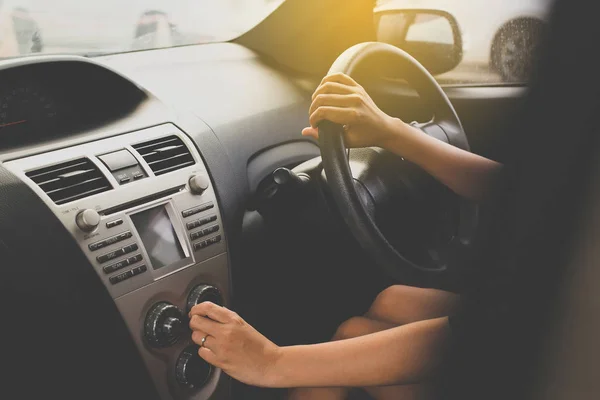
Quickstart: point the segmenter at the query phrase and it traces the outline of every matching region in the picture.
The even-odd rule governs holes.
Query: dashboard
[[[225,44],[136,53],[93,60],[74,56],[45,56],[0,62],[0,303],[19,303],[4,314],[14,328],[2,332],[3,353],[14,369],[27,372],[6,383],[22,389],[33,376],[38,384],[28,388],[30,395],[59,392],[67,398],[230,399],[231,384],[229,378],[200,359],[190,338],[186,316],[191,306],[206,299],[229,306],[233,302],[232,260],[248,195],[276,167],[300,162],[320,154],[314,142],[297,137],[305,120],[306,93],[262,63],[257,56],[240,46]],[[235,59],[243,62],[245,73],[232,76],[232,70],[222,67]],[[46,345],[29,354],[26,350],[36,341],[41,327]],[[261,86],[248,86],[248,75],[261,80]],[[41,306],[45,310],[32,319],[30,313]],[[204,57],[212,59],[211,63],[189,63]],[[197,69],[198,65],[211,65],[210,72]],[[272,87],[268,96],[261,90]]]

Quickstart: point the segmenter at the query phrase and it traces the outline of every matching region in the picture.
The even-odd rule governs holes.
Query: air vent
[[[195,164],[193,157],[187,147],[179,137],[175,136],[166,137],[146,142],[133,146],[135,150],[139,152],[151,168],[155,175],[161,175]]]
[[[60,205],[106,191],[112,188],[106,177],[101,172],[88,158],[83,158],[55,165],[28,172],[26,175],[36,183],[56,204]]]

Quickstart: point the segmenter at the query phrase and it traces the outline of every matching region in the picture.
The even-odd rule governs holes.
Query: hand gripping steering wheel
[[[319,125],[319,140],[324,169],[333,198],[341,214],[355,238],[376,263],[386,274],[395,279],[406,282],[408,276],[438,274],[448,271],[454,263],[463,263],[465,252],[471,242],[477,225],[478,215],[478,207],[467,200],[460,200],[460,209],[456,234],[449,242],[444,252],[446,256],[442,263],[432,266],[418,265],[399,253],[387,240],[377,226],[361,199],[356,187],[349,164],[344,139],[344,130],[342,126],[328,121],[322,121]],[[369,42],[356,45],[345,51],[332,65],[329,74],[343,73],[355,78],[372,72],[374,66],[392,66],[398,71],[402,71],[402,77],[419,95],[423,102],[431,107],[434,116],[431,121],[416,126],[426,133],[435,130],[450,144],[469,151],[468,140],[457,114],[445,93],[431,74],[416,60],[403,50],[388,44],[376,42]]]

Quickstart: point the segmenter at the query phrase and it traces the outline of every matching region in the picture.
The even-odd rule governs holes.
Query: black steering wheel
[[[319,140],[324,170],[335,203],[355,238],[376,263],[388,275],[394,279],[404,281],[413,280],[415,274],[427,278],[447,271],[455,264],[464,261],[465,251],[469,246],[475,233],[478,219],[478,207],[470,202],[463,199],[459,200],[460,208],[457,227],[443,252],[444,259],[433,266],[418,265],[399,253],[388,241],[377,226],[368,209],[363,203],[350,167],[344,139],[344,130],[342,126],[328,121],[322,121],[319,125]],[[416,60],[403,50],[388,44],[376,42],[357,44],[341,54],[331,67],[329,74],[343,73],[355,78],[373,73],[373,68],[394,66],[394,70],[401,71],[402,77],[418,93],[423,102],[431,107],[434,117],[427,123],[414,125],[425,133],[465,150],[469,150],[468,140],[455,110],[444,92],[432,75]]]

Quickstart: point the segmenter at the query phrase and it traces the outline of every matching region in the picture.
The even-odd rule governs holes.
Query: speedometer
[[[29,127],[37,129],[46,125],[56,117],[56,109],[53,100],[36,88],[28,86],[24,86],[0,90],[0,131]]]

